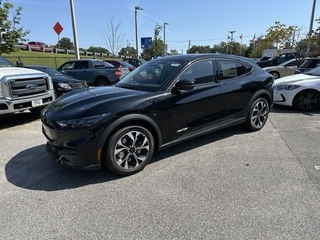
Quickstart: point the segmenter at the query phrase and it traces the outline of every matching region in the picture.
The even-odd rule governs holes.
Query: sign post
[[[144,37],[142,38],[141,39],[141,48],[144,49],[148,49],[152,48],[152,37]]]
[[[53,28],[56,33],[57,33],[58,37],[58,50],[60,47],[59,40],[59,36],[60,34],[63,30],[63,28],[59,22],[57,22],[54,26]]]

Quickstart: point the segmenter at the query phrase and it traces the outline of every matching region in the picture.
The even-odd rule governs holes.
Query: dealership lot
[[[46,140],[41,132],[41,125],[38,118],[26,112],[19,115],[1,117],[0,122],[1,145],[0,172],[0,234],[3,239],[317,239],[320,234],[319,224],[320,220],[320,111],[309,113],[297,112],[287,108],[274,107],[264,128],[260,132],[248,133],[240,127],[230,128],[183,143],[157,153],[153,161],[141,172],[129,177],[121,178],[106,171],[82,171],[63,167],[53,162],[46,153],[44,146]]]

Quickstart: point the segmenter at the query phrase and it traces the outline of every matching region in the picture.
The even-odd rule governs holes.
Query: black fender
[[[269,99],[267,99],[269,103],[269,110],[270,112],[273,104],[273,95],[269,91],[265,89],[262,89],[254,93],[249,102],[246,108],[245,112],[245,116],[247,117],[249,113],[252,103],[259,97],[263,95],[267,95]]]
[[[96,159],[98,159],[98,161],[101,161],[101,152],[99,155],[99,153],[103,148],[105,143],[110,136],[112,132],[120,126],[126,123],[127,122],[137,121],[141,121],[142,123],[146,123],[150,125],[156,133],[157,136],[158,146],[161,146],[162,142],[162,135],[160,129],[154,120],[149,117],[145,115],[139,114],[130,114],[122,117],[121,117],[113,122],[105,129],[100,138],[97,145],[96,152]],[[98,150],[101,149],[100,151]]]

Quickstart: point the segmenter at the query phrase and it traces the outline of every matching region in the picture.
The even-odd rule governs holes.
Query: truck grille
[[[48,83],[46,78],[40,78],[18,79],[10,80],[10,84],[11,96],[12,98],[16,98],[28,96],[38,94],[45,93],[49,88]]]

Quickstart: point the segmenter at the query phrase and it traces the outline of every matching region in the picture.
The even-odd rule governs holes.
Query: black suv
[[[245,58],[230,55],[210,54],[189,54],[164,57],[152,60],[142,65],[124,77],[114,86],[90,88],[70,93],[62,96],[43,110],[41,116],[43,132],[48,141],[46,147],[48,152],[56,162],[72,167],[91,169],[99,168],[103,165],[115,173],[121,175],[129,175],[142,170],[152,158],[154,152],[180,142],[227,127],[242,124],[250,131],[256,131],[262,129],[266,122],[273,102],[273,77],[254,63]]]
[[[273,66],[277,66],[282,63],[288,61],[288,60],[297,58],[297,54],[293,53],[285,53],[275,57],[271,58],[267,60],[259,61],[256,62],[258,66],[262,67],[261,68]]]
[[[295,74],[303,73],[308,71],[319,66],[320,66],[320,57],[316,57],[318,58],[306,58],[300,66],[295,70]]]

